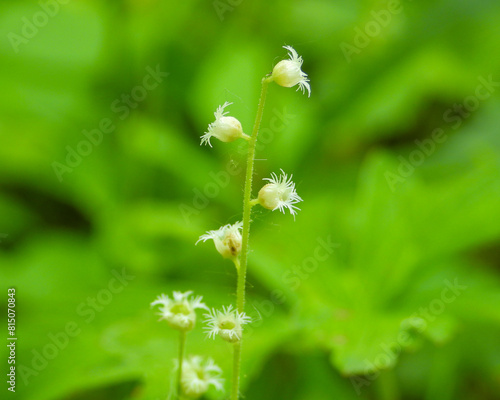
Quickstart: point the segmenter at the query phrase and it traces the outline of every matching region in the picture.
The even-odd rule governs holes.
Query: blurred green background
[[[193,290],[212,308],[235,302],[235,267],[220,257],[211,243],[194,245],[201,233],[241,219],[245,141],[226,144],[213,140],[213,148],[198,145],[218,105],[231,101],[230,111],[249,133],[255,116],[261,80],[286,53],[282,45],[292,45],[304,59],[303,69],[311,79],[312,97],[271,84],[256,160],[256,184],[281,168],[292,174],[303,202],[297,218],[256,208],[252,228],[247,311],[255,320],[244,343],[243,384],[246,399],[381,399],[497,399],[500,391],[500,129],[498,121],[500,106],[500,4],[497,0],[377,1],[278,0],[164,1],[157,0],[36,2],[2,1],[0,11],[0,273],[4,300],[0,306],[6,321],[7,287],[17,288],[17,391],[11,397],[30,400],[166,399],[170,389],[177,336],[148,306],[160,293]],[[205,339],[200,324],[188,337],[187,353],[209,355],[223,368],[229,389],[231,360],[229,343]],[[7,351],[2,349],[2,371],[7,371]],[[206,399],[226,397],[210,390]],[[124,274],[118,287],[114,276]]]

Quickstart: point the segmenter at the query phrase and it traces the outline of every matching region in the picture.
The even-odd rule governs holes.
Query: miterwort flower
[[[284,213],[286,207],[295,218],[296,210],[301,210],[294,205],[302,200],[295,190],[295,184],[292,180],[293,174],[288,178],[287,174],[281,169],[281,176],[278,177],[275,173],[271,173],[271,178],[263,178],[270,182],[261,188],[258,195],[258,201],[260,205],[267,209],[274,210],[278,209]]]
[[[195,310],[199,308],[208,310],[208,307],[201,301],[203,296],[192,297],[188,297],[194,292],[190,291],[183,293],[174,290],[172,299],[163,294],[150,304],[153,306],[160,305],[160,320],[166,320],[172,328],[185,332],[193,329],[196,321],[196,315]]]
[[[181,388],[184,395],[194,399],[201,397],[205,393],[206,393],[210,385],[214,386],[216,390],[223,390],[223,384],[224,380],[221,377],[221,369],[210,358],[205,361],[199,356],[190,356],[188,359],[183,361],[182,366]]]
[[[201,144],[208,144],[212,147],[210,140],[212,136],[215,137],[223,142],[231,142],[239,138],[250,139],[247,135],[243,133],[242,126],[240,122],[235,118],[230,116],[225,115],[229,112],[224,112],[224,109],[233,103],[226,102],[221,106],[219,106],[214,114],[216,120],[208,126],[208,131],[201,138]]]
[[[242,237],[240,231],[242,228],[242,222],[237,222],[232,225],[230,224],[223,226],[217,230],[212,230],[201,236],[200,237],[196,244],[200,241],[204,242],[207,240],[212,239],[218,252],[225,258],[235,260],[241,251],[242,241]]]
[[[271,76],[274,82],[283,87],[292,87],[298,84],[299,86],[297,90],[301,89],[304,94],[307,88],[309,98],[311,91],[309,81],[306,74],[301,69],[303,62],[303,60],[291,46],[282,46],[288,50],[290,59],[280,61],[274,68]]]
[[[238,313],[231,304],[227,308],[223,306],[222,311],[213,309],[204,315],[206,318],[207,327],[204,328],[206,331],[209,337],[213,338],[217,335],[219,335],[226,341],[234,343],[240,340],[242,332],[242,325],[251,322],[251,318],[247,316],[244,312]]]

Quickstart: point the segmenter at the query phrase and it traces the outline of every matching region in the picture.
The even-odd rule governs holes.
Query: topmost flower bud
[[[301,70],[303,60],[291,46],[282,46],[288,50],[290,59],[280,61],[274,68],[272,74],[272,79],[279,85],[285,87],[292,87],[298,84],[300,88],[304,94],[307,88],[309,98],[311,90],[307,74]]]
[[[232,103],[225,102],[222,106],[219,106],[214,114],[216,120],[208,126],[208,131],[201,138],[201,144],[205,144],[207,143],[212,147],[210,140],[211,137],[215,137],[223,142],[231,142],[239,138],[243,138],[248,139],[249,137],[243,133],[241,123],[236,118],[229,116],[224,116],[229,112],[224,112],[224,108],[232,104]]]

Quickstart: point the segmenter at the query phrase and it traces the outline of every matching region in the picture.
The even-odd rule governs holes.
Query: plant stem
[[[238,270],[237,287],[237,311],[240,313],[244,312],[245,296],[246,278],[247,262],[250,227],[250,218],[252,205],[251,202],[251,196],[256,142],[263,114],[268,85],[273,79],[266,77],[262,79],[262,85],[256,118],[248,146],[247,165],[244,191],[243,212],[242,243],[240,266]],[[231,400],[238,400],[240,367],[241,361],[241,346],[242,338],[234,345],[233,364],[233,378]]]
[[[400,399],[397,380],[395,373],[393,369],[390,370],[382,371],[378,379],[376,387],[377,399],[382,400],[396,400]]]
[[[251,137],[248,146],[247,165],[244,192],[243,211],[242,244],[240,265],[237,284],[237,308],[240,313],[244,311],[245,295],[245,287],[248,254],[249,234],[250,228],[251,196],[254,163],[256,142],[263,114],[268,85],[271,78],[263,78],[261,91],[256,118]]]
[[[181,390],[182,368],[184,355],[184,351],[186,339],[186,332],[180,330],[179,343],[178,365],[177,390],[177,399],[181,399]]]
[[[232,385],[231,400],[237,400],[239,393],[239,378],[241,358],[241,339],[240,342],[234,343],[233,352],[233,378]]]

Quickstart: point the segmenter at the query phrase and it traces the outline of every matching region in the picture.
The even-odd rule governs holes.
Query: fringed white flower
[[[152,307],[160,304],[160,320],[166,320],[172,328],[182,331],[189,331],[194,328],[196,320],[195,309],[203,309],[208,310],[208,308],[202,301],[202,296],[193,297],[189,297],[193,292],[191,291],[183,292],[174,291],[172,299],[163,294],[150,304]]]
[[[294,205],[302,200],[295,190],[295,184],[292,180],[293,174],[288,178],[287,174],[281,169],[281,174],[279,177],[274,173],[271,174],[271,178],[263,178],[270,182],[261,188],[258,195],[258,201],[260,205],[267,209],[274,210],[278,209],[285,214],[285,208],[288,208],[291,213],[295,218],[296,210],[301,210]]]
[[[190,398],[196,399],[205,394],[211,385],[218,391],[223,391],[224,380],[221,377],[222,370],[210,358],[205,361],[199,356],[191,356],[182,362],[182,367],[181,388],[184,395]]]
[[[249,136],[243,133],[242,126],[240,122],[235,118],[230,116],[226,116],[227,112],[223,110],[232,103],[225,102],[222,106],[219,106],[214,114],[216,120],[208,126],[208,131],[201,138],[201,144],[207,144],[212,147],[210,140],[213,136],[223,142],[231,142],[240,138],[244,138],[248,140]]]
[[[279,85],[285,87],[291,87],[298,85],[298,90],[300,89],[304,94],[307,88],[308,93],[308,97],[310,97],[311,90],[307,74],[302,71],[301,69],[303,62],[302,57],[290,46],[282,46],[289,51],[289,60],[281,60],[274,68],[272,74],[272,79]]]
[[[204,328],[210,338],[215,338],[216,335],[220,335],[223,340],[233,343],[239,341],[241,338],[243,325],[251,322],[251,318],[244,313],[245,312],[240,313],[230,305],[226,307],[223,306],[222,311],[213,309],[209,313],[204,315],[206,318],[205,322],[208,326]]]
[[[243,223],[241,222],[237,222],[232,225],[230,224],[223,226],[217,230],[212,230],[201,236],[200,237],[196,244],[200,241],[204,242],[210,239],[212,239],[218,252],[225,258],[235,260],[238,256],[241,250],[242,242],[242,237],[240,231],[242,229]]]

